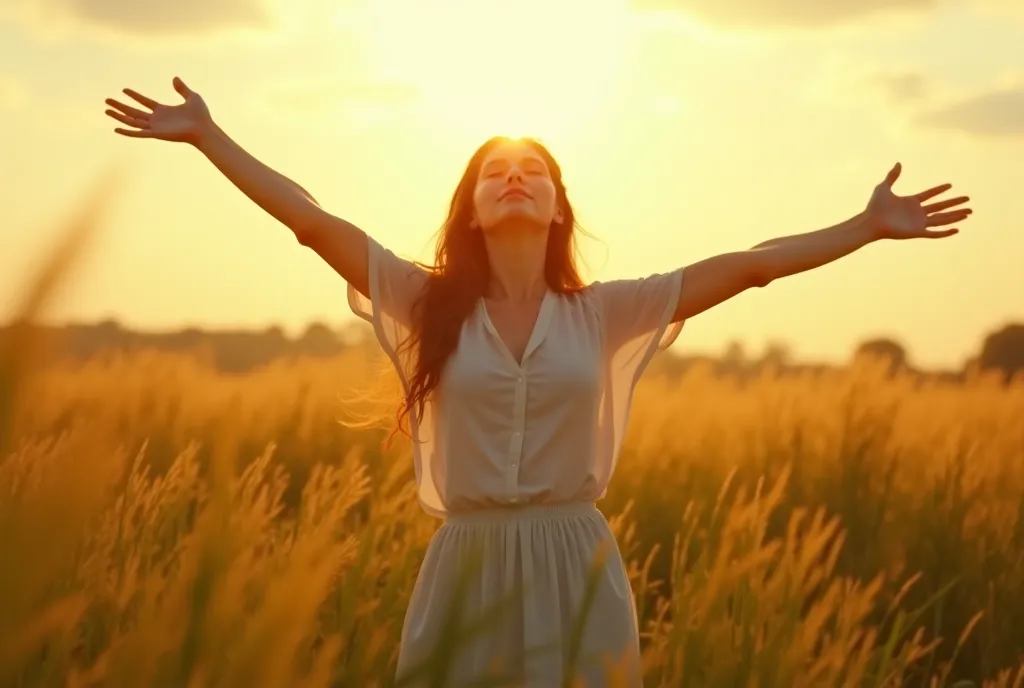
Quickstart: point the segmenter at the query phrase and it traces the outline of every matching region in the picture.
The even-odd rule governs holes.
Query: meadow
[[[20,403],[10,409],[0,480],[0,607],[0,685],[390,686],[401,622],[418,564],[437,521],[418,511],[407,444],[382,450],[383,429],[355,429],[342,422],[351,409],[343,391],[363,386],[373,352],[358,347],[336,359],[282,361],[246,375],[220,375],[196,356],[147,352],[46,367],[21,381]],[[639,389],[629,439],[609,495],[599,505],[612,521],[630,568],[641,616],[648,685],[951,685],[955,679],[1020,686],[1024,643],[1024,464],[1024,387],[978,377],[964,385],[915,383],[864,364],[828,374],[788,376],[769,372],[744,384],[695,369],[681,379],[653,372]]]
[[[437,522],[420,511],[414,495],[408,444],[384,447],[385,429],[350,422],[373,404],[351,399],[381,362],[371,347],[353,347],[337,358],[286,358],[243,375],[218,372],[199,356],[145,351],[42,365],[30,328],[7,344],[0,361],[0,686],[391,686],[402,618],[421,557]],[[641,620],[647,686],[887,686],[1024,685],[1024,385],[974,373],[961,383],[891,374],[883,362],[862,361],[853,367],[802,374],[766,370],[750,381],[722,377],[698,366],[681,377],[652,368],[637,393],[630,433],[608,496],[598,504],[611,521],[629,568]],[[24,298],[23,317],[38,313],[96,218],[87,211]],[[428,686],[440,686],[460,633],[455,627],[424,671]]]

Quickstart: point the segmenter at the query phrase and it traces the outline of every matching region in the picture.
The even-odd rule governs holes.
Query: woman
[[[957,229],[932,230],[967,219],[966,196],[923,204],[951,188],[947,183],[907,198],[893,195],[899,164],[876,187],[864,211],[835,226],[815,232],[771,240],[749,250],[721,255],[663,274],[584,285],[577,272],[573,254],[574,218],[556,161],[534,140],[490,139],[474,154],[454,195],[432,269],[400,259],[353,225],[327,213],[300,187],[255,160],[215,125],[202,98],[177,78],[173,85],[185,102],[171,107],[125,89],[141,108],[108,99],[108,115],[127,126],[114,129],[123,136],[185,142],[197,148],[242,192],[293,231],[298,242],[313,249],[348,282],[350,308],[368,321],[399,374],[406,394],[398,418],[414,439],[415,473],[423,509],[446,520],[432,539],[418,577],[402,634],[398,673],[414,675],[449,636],[447,610],[459,598],[470,626],[489,609],[501,610],[495,621],[451,654],[447,677],[462,683],[497,668],[532,686],[561,686],[571,661],[588,686],[603,685],[604,661],[613,657],[632,685],[641,685],[637,618],[627,576],[607,523],[595,506],[613,474],[635,384],[654,353],[674,341],[684,321],[749,288],[829,263],[875,240],[948,237]],[[574,643],[574,622],[582,614],[588,620]],[[475,561],[472,578],[458,578]]]

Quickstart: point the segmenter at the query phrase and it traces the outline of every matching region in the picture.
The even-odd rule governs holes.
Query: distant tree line
[[[341,354],[349,347],[366,345],[370,336],[366,323],[355,322],[337,330],[322,323],[312,323],[298,337],[288,337],[280,326],[257,330],[209,330],[190,328],[168,332],[140,332],[126,329],[113,319],[99,323],[33,327],[34,341],[45,347],[48,355],[65,359],[87,360],[96,356],[150,349],[191,353],[201,356],[217,369],[226,373],[244,373],[282,358],[305,357],[331,357]],[[766,368],[795,372],[826,368],[795,361],[790,348],[783,343],[770,343],[757,358],[748,357],[741,342],[731,342],[720,357],[697,355],[659,357],[657,366],[665,372],[681,372],[697,363],[709,364],[717,373],[743,376],[756,374]],[[972,370],[997,371],[1008,381],[1015,375],[1024,374],[1024,324],[1009,324],[983,338],[979,352],[958,371],[928,371],[929,375],[957,378]],[[900,371],[923,372],[915,369],[905,346],[896,339],[880,337],[863,341],[854,349],[852,361],[866,358],[886,360],[893,373]],[[21,326],[0,326],[0,345],[16,336]]]
[[[983,371],[1000,371],[1007,382],[1017,374],[1024,374],[1024,324],[1010,324],[985,336],[977,356],[965,362],[964,369],[977,369]],[[909,356],[903,345],[894,339],[884,338],[877,338],[862,342],[855,351],[854,357],[870,357],[888,360],[892,370],[910,369]]]

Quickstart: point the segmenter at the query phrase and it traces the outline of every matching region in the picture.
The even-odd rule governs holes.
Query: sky
[[[0,235],[0,317],[10,314],[22,287],[98,176],[117,163],[119,190],[106,225],[48,318],[76,322],[113,318],[134,329],[282,326],[296,333],[315,320],[337,327],[351,321],[342,279],[226,181],[198,151],[182,144],[119,138],[102,102],[128,86],[163,102],[180,103],[170,83],[178,75],[205,98],[218,124],[251,153],[308,189],[326,209],[358,225],[401,256],[426,260],[459,176],[475,147],[492,134],[535,135],[550,147],[563,169],[571,201],[589,238],[581,239],[586,279],[639,278],[773,238],[827,227],[858,213],[894,161],[904,164],[895,192],[907,195],[946,181],[971,198],[974,216],[950,239],[875,243],[835,263],[748,292],[687,322],[676,349],[720,353],[729,341],[742,340],[753,355],[772,341],[786,341],[798,359],[846,360],[858,342],[877,335],[898,338],[918,366],[957,367],[977,352],[983,336],[1009,322],[1024,322],[1024,48],[1024,4],[1017,0],[467,0],[184,0],[143,4],[136,0],[5,0],[0,6],[0,193],[6,228]]]

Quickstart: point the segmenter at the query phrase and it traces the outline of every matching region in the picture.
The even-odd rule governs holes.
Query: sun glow
[[[408,83],[418,91],[425,114],[476,137],[498,134],[554,138],[577,130],[600,111],[609,98],[622,63],[627,27],[626,0],[519,0],[515,3],[485,0],[374,0],[371,11],[372,49],[380,76]]]

